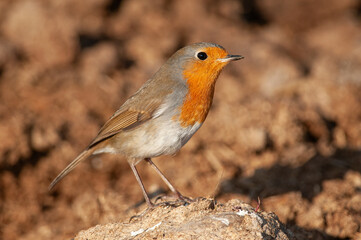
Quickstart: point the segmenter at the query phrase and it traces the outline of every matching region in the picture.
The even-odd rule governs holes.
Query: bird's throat
[[[191,126],[198,122],[199,123],[203,123],[206,118],[212,103],[214,92],[215,82],[218,77],[220,70],[218,71],[198,71],[203,74],[198,74],[194,72],[188,71],[184,71],[184,76],[187,80],[188,88],[188,92],[181,108],[181,112],[179,118],[182,126],[185,127]]]

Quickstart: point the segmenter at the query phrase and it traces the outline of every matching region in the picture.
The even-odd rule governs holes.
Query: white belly
[[[140,146],[147,155],[154,157],[162,155],[166,155],[173,154],[180,150],[180,148],[188,142],[188,141],[201,126],[200,122],[194,125],[186,128],[181,127],[178,123],[172,121],[172,124],[164,124],[164,126],[160,127],[156,133],[149,134],[141,137],[147,140],[143,141],[138,138],[138,142],[143,142]]]
[[[162,121],[162,117],[151,120],[134,129],[128,131],[122,132],[112,138],[117,138],[117,140],[111,142],[110,146],[98,150],[94,153],[101,153],[105,152],[112,153],[120,153],[129,158],[142,159],[156,157],[162,155],[170,155],[175,153],[180,150],[181,147],[188,142],[188,141],[201,126],[203,123],[196,123],[195,125],[184,128],[176,121]]]

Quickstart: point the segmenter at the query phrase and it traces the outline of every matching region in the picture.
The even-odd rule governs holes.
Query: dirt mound
[[[216,203],[211,199],[203,199],[186,206],[161,206],[147,213],[133,221],[122,223],[114,223],[103,225],[98,225],[85,231],[80,232],[74,239],[104,239],[104,235],[109,239],[190,239],[194,238],[201,239],[275,239],[279,240],[294,239],[294,237],[277,218],[274,214],[270,214],[255,212],[252,207],[237,200],[230,201],[225,204]]]

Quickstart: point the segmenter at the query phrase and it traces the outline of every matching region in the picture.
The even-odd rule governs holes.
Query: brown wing
[[[159,106],[161,102],[155,101],[149,103],[142,109],[135,109],[131,108],[122,110],[122,108],[115,113],[104,125],[100,130],[97,136],[89,146],[90,148],[102,141],[124,130],[128,130],[133,128],[139,125],[152,118],[153,114]]]
[[[156,77],[148,81],[131,97],[120,108],[104,125],[99,132],[97,136],[89,146],[90,148],[102,141],[124,130],[128,130],[140,125],[152,118],[154,113],[158,110],[160,106],[168,95],[173,92],[174,87],[178,82],[169,80],[168,76]]]

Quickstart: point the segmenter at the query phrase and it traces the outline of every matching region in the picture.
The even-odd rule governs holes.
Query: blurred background
[[[293,1],[271,0],[202,0],[198,1],[186,0],[91,0],[87,1],[65,0],[1,0],[0,8],[0,239],[61,239],[73,237],[78,231],[99,224],[129,220],[126,216],[145,207],[134,208],[143,198],[139,187],[125,159],[119,156],[104,155],[96,156],[82,164],[49,193],[47,189],[52,179],[89,144],[101,126],[125,100],[139,88],[164,62],[176,50],[188,44],[201,41],[212,42],[222,45],[231,53],[245,56],[244,60],[230,64],[222,73],[216,86],[214,103],[205,124],[177,155],[156,158],[155,162],[184,195],[195,197],[213,197],[222,202],[236,197],[256,207],[257,197],[261,199],[263,210],[273,212],[301,239],[360,239],[361,218],[361,0],[303,0]],[[168,189],[148,165],[140,162],[139,170],[150,193],[164,192]]]

